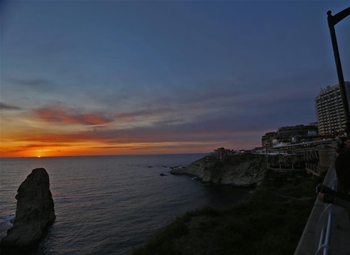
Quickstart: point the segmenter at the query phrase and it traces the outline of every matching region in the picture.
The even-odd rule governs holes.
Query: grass
[[[314,190],[317,183],[322,182],[321,178],[312,177],[303,172],[278,173],[269,171],[263,184],[256,188],[251,196],[245,201],[223,210],[218,210],[208,207],[189,212],[178,218],[161,231],[156,233],[144,246],[134,249],[132,255],[202,255],[217,254],[226,255],[238,254],[242,255],[247,254],[268,255],[281,254],[293,254],[295,250],[315,200]]]

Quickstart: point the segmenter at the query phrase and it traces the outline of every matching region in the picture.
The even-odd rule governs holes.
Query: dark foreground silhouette
[[[37,168],[32,171],[18,189],[18,194],[16,195],[17,203],[16,216],[14,220],[13,225],[7,232],[7,236],[1,240],[1,248],[3,251],[8,250],[26,250],[35,249],[46,232],[48,228],[55,220],[54,203],[50,189],[49,176],[44,168]]]

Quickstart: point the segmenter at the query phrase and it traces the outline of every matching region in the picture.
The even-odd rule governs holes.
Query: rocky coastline
[[[244,255],[257,254],[292,254],[295,250],[315,200],[314,188],[323,178],[309,175],[302,167],[292,168],[299,165],[299,159],[290,155],[275,155],[243,153],[220,148],[185,167],[180,166],[172,167],[171,174],[195,177],[204,182],[222,185],[232,185],[240,187],[248,187],[257,186],[246,200],[223,209],[215,209],[211,207],[206,207],[185,213],[183,216],[177,218],[163,229],[152,236],[147,243],[133,250],[131,255],[176,254],[180,255],[191,254],[201,255],[216,254],[240,254]],[[291,168],[280,168],[291,164]],[[271,169],[271,166],[279,166]]]
[[[219,148],[212,153],[192,163],[188,166],[182,167],[172,167],[171,174],[176,175],[186,175],[196,177],[203,182],[216,184],[233,185],[239,187],[253,187],[258,185],[263,181],[266,171],[266,155],[244,154],[238,154],[230,150]]]

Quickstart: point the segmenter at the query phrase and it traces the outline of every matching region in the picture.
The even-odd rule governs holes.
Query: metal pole
[[[328,218],[327,227],[325,238],[325,242],[324,242],[326,246],[325,247],[324,252],[323,250],[323,255],[327,255],[330,249],[331,235],[332,222],[333,218],[332,216],[333,216],[332,212],[329,212]]]
[[[350,14],[350,7],[346,9],[333,16],[330,10],[327,13],[328,17],[327,19],[330,32],[333,49],[336,66],[341,94],[342,99],[344,108],[346,127],[345,126],[345,131],[347,135],[347,138],[350,138],[350,117],[349,104],[347,98],[345,84],[342,69],[338,46],[334,26],[341,20]]]
[[[322,228],[322,229],[319,241],[318,248],[319,250],[321,247],[324,243],[325,229],[326,228]]]

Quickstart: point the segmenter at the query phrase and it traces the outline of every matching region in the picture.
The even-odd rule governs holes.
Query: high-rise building
[[[333,132],[344,132],[345,128],[345,116],[343,104],[340,90],[340,86],[338,85],[328,86],[320,91],[319,95],[315,98],[315,102],[316,112],[318,123],[318,130],[320,135],[332,135]],[[350,102],[350,82],[345,82],[346,92],[349,104]]]

